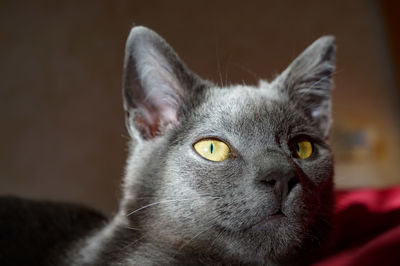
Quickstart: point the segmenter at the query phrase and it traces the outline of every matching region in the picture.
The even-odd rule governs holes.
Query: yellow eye
[[[299,158],[301,159],[305,159],[309,158],[312,154],[313,151],[311,142],[305,140],[303,141],[297,142],[295,148],[296,146],[296,151]]]
[[[230,150],[228,146],[224,142],[212,139],[204,139],[206,140],[201,140],[194,144],[194,148],[198,154],[206,159],[213,161],[223,161],[227,159],[230,155]]]

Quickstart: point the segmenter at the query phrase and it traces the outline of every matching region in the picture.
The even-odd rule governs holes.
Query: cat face
[[[241,85],[221,88],[199,78],[189,71],[163,39],[152,31],[143,27],[134,27],[128,39],[125,62],[124,104],[127,115],[127,126],[132,138],[132,152],[127,168],[123,206],[132,226],[141,228],[144,237],[152,242],[169,248],[178,254],[182,252],[207,253],[244,262],[291,261],[301,254],[301,250],[309,250],[318,244],[327,229],[332,208],[332,191],[333,161],[331,153],[326,143],[330,124],[330,91],[335,49],[332,37],[322,37],[307,49],[278,77],[272,82],[261,81],[257,87]]]

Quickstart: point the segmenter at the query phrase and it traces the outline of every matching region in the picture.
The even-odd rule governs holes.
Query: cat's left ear
[[[327,139],[331,123],[331,100],[332,78],[335,67],[336,45],[335,47],[334,37],[330,36],[325,36],[320,38],[313,43],[291,63],[289,67],[274,81],[278,89],[282,92],[288,94],[289,100],[304,112],[316,126],[320,128],[324,138]]]
[[[175,127],[180,121],[180,110],[185,107],[185,104],[200,83],[200,79],[188,69],[171,47],[167,43],[163,38],[153,31],[143,26],[137,26],[132,28],[126,44],[124,67],[123,90],[124,107],[126,112],[126,125],[131,137],[138,139],[151,139],[157,136],[165,134],[168,130]]]

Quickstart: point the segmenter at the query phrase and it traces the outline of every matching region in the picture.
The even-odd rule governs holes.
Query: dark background
[[[367,186],[387,186],[400,183],[400,162],[399,61],[399,18],[400,6],[394,1],[353,0],[319,1],[129,1],[4,1],[0,2],[0,140],[0,194],[13,194],[28,197],[80,202],[110,213],[116,210],[120,184],[126,155],[128,135],[124,127],[121,93],[121,84],[124,44],[132,24],[146,25],[165,37],[192,70],[203,77],[218,82],[255,84],[259,77],[270,80],[287,66],[300,52],[321,35],[336,35],[338,54],[334,99],[334,124],[331,141],[336,157],[336,181],[339,188]]]

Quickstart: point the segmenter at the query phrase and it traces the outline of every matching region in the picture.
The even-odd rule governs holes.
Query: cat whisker
[[[226,230],[224,229],[222,230],[221,230],[210,244],[210,247],[213,247],[215,243]]]
[[[233,55],[229,54],[227,59],[225,63],[225,84],[227,85],[231,82],[228,82],[229,78],[228,77],[228,73],[229,67],[228,67],[230,60],[232,56]]]
[[[127,214],[126,216],[129,216],[137,212],[152,206],[165,203],[176,202],[181,201],[192,200],[194,199],[177,199],[173,200],[167,200],[151,203],[141,207]]]
[[[126,227],[126,228],[131,230],[140,231],[140,229],[127,226]]]
[[[214,225],[212,225],[210,226],[204,230],[199,232],[186,243],[182,245],[179,249],[180,250],[181,250],[191,242],[203,233],[204,233],[214,227]]]
[[[224,85],[222,75],[220,61],[219,59],[218,46],[216,46],[216,53],[217,65],[217,69],[221,85],[219,85],[223,87]]]
[[[321,78],[317,81],[311,85],[309,89],[313,89],[314,88],[323,81],[332,78],[329,76],[325,76]]]
[[[190,201],[199,198],[192,197],[194,198],[178,199],[164,200],[162,201],[151,203],[141,207],[127,214],[126,216],[129,216],[133,214],[149,207],[161,204],[169,203],[174,202],[186,201]],[[217,198],[221,198],[219,197],[210,197],[215,199]]]
[[[134,246],[134,245],[139,243],[145,236],[143,236],[139,238],[132,242],[131,242],[123,247],[121,247],[121,250],[125,250],[129,248],[130,247]]]
[[[215,219],[216,219],[220,216],[218,213],[218,215],[211,219],[207,224],[207,226],[211,224],[212,225],[206,228],[207,229],[202,230],[195,235],[180,247],[178,251],[180,251],[186,246],[202,234],[208,231],[214,227],[214,223]]]
[[[262,79],[260,75],[259,75],[255,72],[244,66],[238,63],[233,63],[233,67],[234,66],[239,69],[249,74],[255,78],[256,80],[260,80]]]
[[[223,198],[220,196],[209,195],[203,194],[205,195],[200,194],[196,194],[198,195],[195,197],[191,198],[182,198],[185,199],[197,199],[199,198],[197,196],[203,197],[206,197],[218,199]],[[149,197],[139,197],[135,199],[155,199],[159,197],[155,196],[151,196]],[[181,198],[179,198],[165,198],[168,200],[177,200]]]

